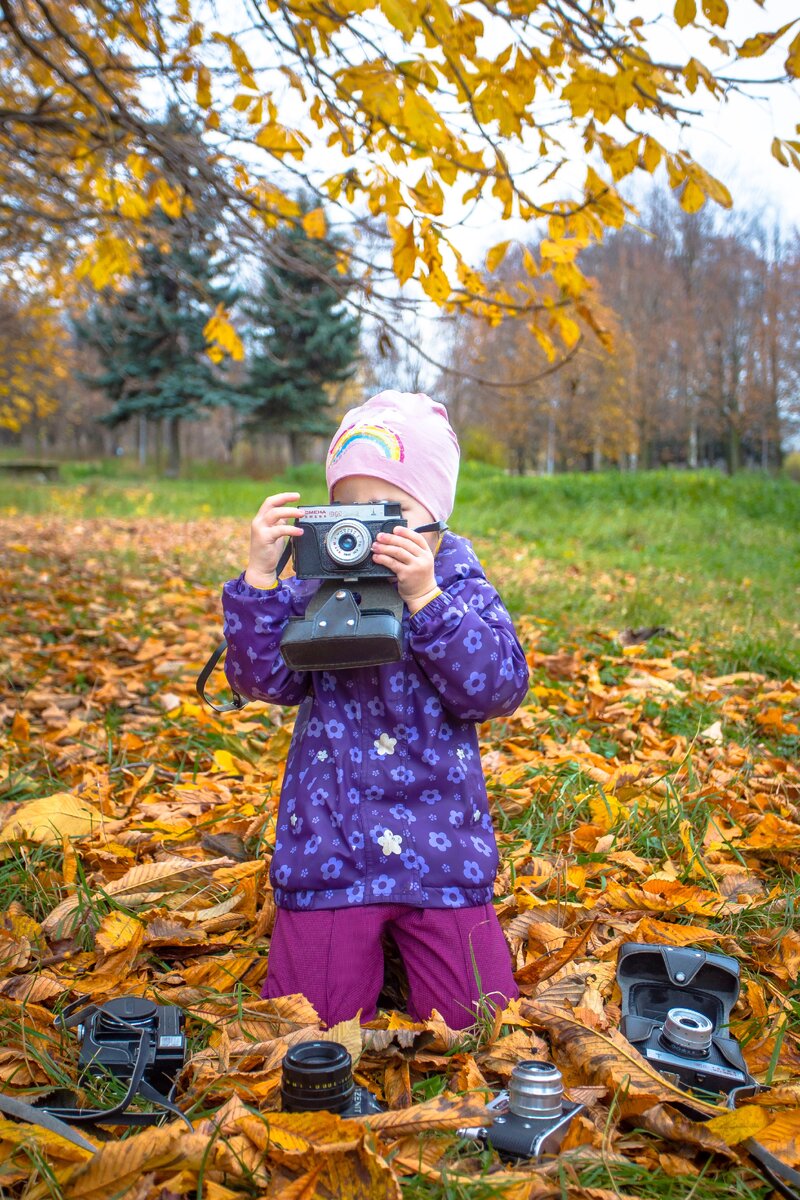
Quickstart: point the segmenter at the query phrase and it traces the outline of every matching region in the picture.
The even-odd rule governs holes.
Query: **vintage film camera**
[[[138,996],[122,996],[90,1011],[75,1028],[80,1041],[79,1064],[82,1069],[98,1070],[104,1069],[127,1080],[133,1075],[139,1055],[143,1053],[144,1061],[142,1079],[159,1093],[167,1093],[184,1064],[186,1055],[186,1040],[183,1030],[185,1013],[174,1005],[163,1006]]]
[[[460,1136],[486,1142],[493,1147],[503,1160],[538,1159],[556,1154],[574,1117],[585,1107],[565,1100],[561,1072],[553,1064],[538,1060],[525,1060],[513,1065],[508,1090],[501,1092],[486,1107],[495,1114],[491,1126],[464,1128],[457,1130]]]
[[[283,1112],[294,1112],[327,1110],[345,1117],[354,1117],[382,1112],[383,1108],[368,1089],[354,1084],[351,1055],[341,1043],[322,1040],[296,1043],[287,1051],[282,1064],[281,1099]]]
[[[291,541],[293,562],[298,579],[321,579],[320,587],[308,604],[304,616],[290,618],[281,642],[281,653],[288,667],[299,671],[373,665],[400,660],[403,651],[402,602],[392,582],[394,573],[372,561],[372,545],[377,534],[407,525],[396,502],[306,507],[297,523],[304,535]]]
[[[621,1032],[654,1067],[678,1084],[689,1089],[729,1096],[740,1089],[757,1090],[757,1084],[747,1069],[739,1044],[727,1031],[732,1009],[739,995],[739,964],[728,956],[675,946],[631,943],[623,946],[619,952],[617,978],[622,994]]]
[[[339,504],[302,508],[303,516],[297,520],[298,527],[303,530],[303,537],[292,539],[291,547],[295,574],[300,579],[343,580],[351,581],[378,578],[391,579],[394,575],[389,569],[373,562],[371,555],[372,544],[379,532],[391,532],[398,527],[407,527],[398,502],[379,502],[347,505]]]
[[[50,1122],[49,1127],[63,1132],[60,1122],[72,1124],[150,1125],[162,1121],[166,1111],[181,1119],[191,1129],[191,1123],[174,1102],[174,1085],[186,1059],[186,1039],[183,1031],[185,1016],[181,1009],[171,1005],[162,1006],[139,996],[121,996],[100,1005],[85,1003],[85,996],[75,1000],[54,1018],[54,1024],[65,1030],[74,1030],[80,1042],[79,1061],[82,1076],[100,1076],[107,1072],[121,1080],[126,1086],[125,1095],[110,1107],[103,1109],[77,1106],[75,1093],[61,1089],[30,1105],[13,1102],[13,1109],[9,1109],[9,1098],[0,1096],[0,1111],[11,1111],[12,1115],[38,1123]],[[146,1099],[159,1108],[157,1112],[127,1111],[134,1098]]]

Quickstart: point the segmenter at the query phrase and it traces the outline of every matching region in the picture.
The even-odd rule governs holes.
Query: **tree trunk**
[[[732,421],[729,426],[729,433],[727,449],[727,462],[728,472],[732,477],[741,467],[741,438],[738,429]]]
[[[304,460],[303,451],[303,440],[301,434],[294,432],[289,432],[289,437],[291,464],[294,468],[303,465]]]
[[[180,418],[176,416],[166,418],[165,424],[167,459],[164,474],[166,478],[177,478],[180,471]]]
[[[148,438],[148,422],[146,414],[140,414],[138,422],[138,460],[140,467],[146,466],[147,460]]]
[[[546,475],[551,476],[555,473],[556,461],[556,432],[555,413],[551,404],[548,419],[547,441],[546,464]]]
[[[698,468],[698,432],[696,412],[693,405],[690,421],[688,456],[688,468],[695,470]]]

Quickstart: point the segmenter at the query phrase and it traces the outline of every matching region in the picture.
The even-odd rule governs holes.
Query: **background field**
[[[797,673],[800,651],[800,486],[790,480],[743,474],[732,479],[714,472],[613,473],[519,478],[478,464],[465,464],[451,527],[472,539],[512,611],[552,621],[555,642],[570,634],[612,633],[628,626],[665,626],[676,636],[669,644],[684,647],[722,670],[751,669],[777,675]],[[249,522],[266,493],[287,488],[301,491],[302,502],[317,503],[326,497],[322,468],[305,467],[265,482],[224,477],[220,466],[194,467],[190,477],[171,482],[148,476],[114,460],[101,465],[67,465],[62,485],[19,483],[0,477],[0,515],[173,518],[178,521],[240,518],[241,526],[231,522],[232,554],[224,563],[216,552],[198,567],[207,584],[223,578],[219,572],[244,566]]]

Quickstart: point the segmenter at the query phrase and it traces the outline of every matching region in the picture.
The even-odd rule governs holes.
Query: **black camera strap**
[[[218,704],[209,699],[205,692],[205,686],[227,648],[227,639],[223,639],[213,652],[199,674],[196,683],[196,691],[202,701],[214,711],[221,714],[232,711],[239,711],[249,702],[232,688],[232,701]],[[442,534],[448,530],[447,521],[442,520],[416,527],[414,531],[419,533],[434,532]],[[276,579],[279,579],[282,572],[288,563],[292,552],[291,542],[288,541],[276,566]]]

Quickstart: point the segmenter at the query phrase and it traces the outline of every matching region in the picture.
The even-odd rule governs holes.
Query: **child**
[[[526,659],[501,598],[487,580],[469,542],[455,534],[419,533],[416,527],[446,520],[452,510],[459,463],[458,444],[443,407],[423,395],[388,391],[346,414],[326,457],[331,502],[400,501],[408,527],[377,536],[372,558],[392,570],[403,602],[404,653],[401,661],[374,667],[293,673],[283,662],[278,645],[290,615],[302,615],[318,581],[277,580],[275,572],[285,537],[303,536],[289,520],[300,515],[297,492],[267,497],[252,524],[249,567],[223,590],[228,680],[239,694],[277,704],[300,705],[282,787],[270,876],[278,912],[270,946],[264,998],[303,992],[328,1026],[361,1012],[362,1021],[374,1019],[383,977],[382,932],[392,934],[409,979],[409,1011],[415,1020],[427,1019],[435,1007],[453,1029],[474,1024],[480,992],[501,1005],[518,996],[507,946],[491,902],[498,858],[480,761],[476,723],[515,711],[529,687]]]

